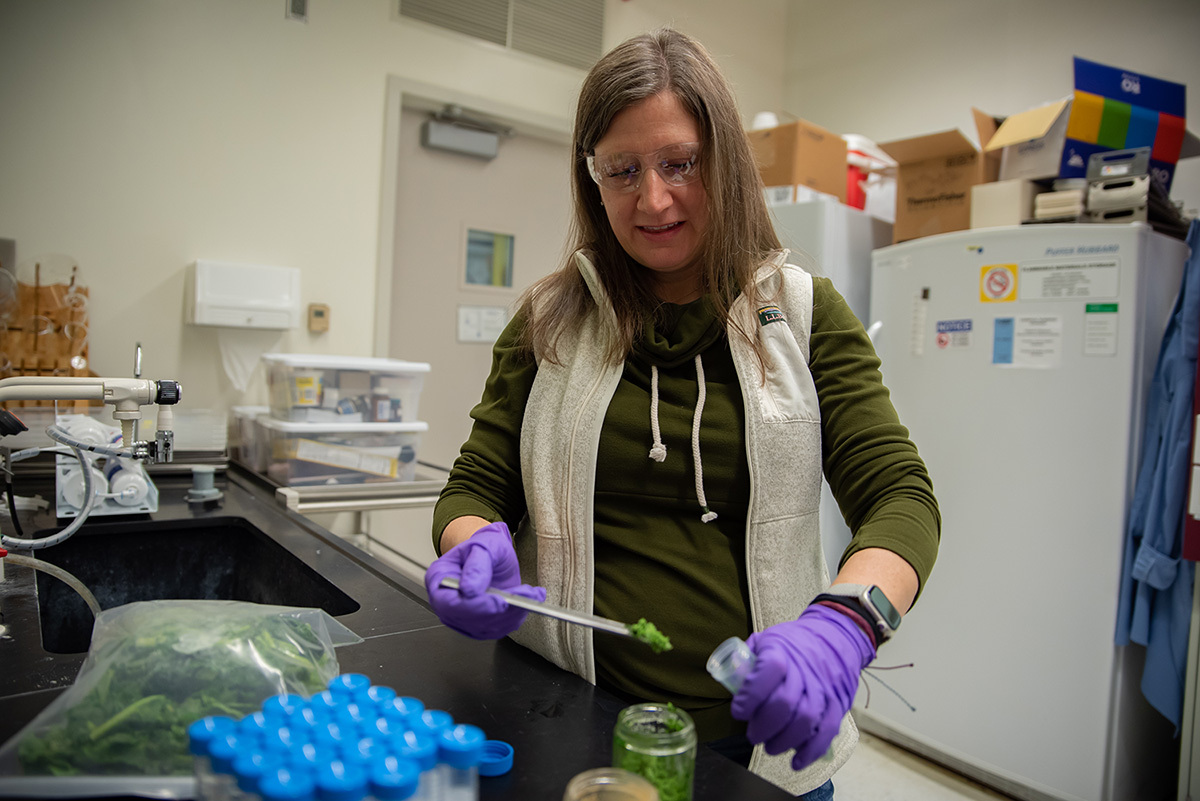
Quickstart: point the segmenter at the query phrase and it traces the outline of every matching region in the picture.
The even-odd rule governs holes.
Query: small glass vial
[[[193,762],[197,796],[198,801],[213,801],[213,784],[215,780],[209,749],[215,738],[233,733],[237,724],[232,718],[225,716],[209,716],[193,722],[188,729],[188,738],[189,750],[193,757]]]
[[[566,787],[562,801],[660,801],[658,793],[654,785],[639,775],[620,768],[607,767],[587,770],[573,777]]]
[[[717,646],[709,657],[706,665],[708,672],[732,694],[736,695],[743,682],[755,665],[756,657],[745,641],[737,637],[730,637]]]
[[[413,798],[422,801],[433,801],[440,798],[438,763],[438,746],[434,738],[425,732],[410,729],[393,738],[391,745],[393,752],[398,758],[413,761],[417,766],[419,771],[418,786]]]
[[[480,728],[467,724],[458,724],[441,730],[438,736],[438,744],[441,799],[445,801],[475,801],[479,798],[478,765],[482,758],[486,737]]]
[[[686,712],[671,705],[652,703],[644,703],[627,707],[619,713],[613,736],[613,767],[618,767],[640,775],[655,785],[662,801],[691,801],[692,797],[697,741],[697,734],[693,721]]]

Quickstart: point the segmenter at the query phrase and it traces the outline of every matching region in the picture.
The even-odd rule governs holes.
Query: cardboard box
[[[879,146],[898,163],[895,220],[893,230],[893,241],[898,242],[946,232],[967,229],[970,225],[970,188],[992,178],[991,171],[983,156],[971,141],[957,129],[928,135],[885,143]]]
[[[843,137],[806,121],[798,121],[768,129],[749,131],[748,135],[765,187],[788,187],[800,185],[835,196],[842,202],[846,201],[847,161],[847,147]]]
[[[971,188],[970,217],[970,229],[1019,225],[1026,221],[1033,219],[1034,199],[1039,191],[1038,185],[1029,179],[1011,179],[978,184]]]
[[[1168,192],[1178,159],[1200,154],[1200,138],[1185,129],[1185,89],[1183,85],[1092,62],[1076,57],[1074,61],[1074,95],[1006,118],[990,139],[981,138],[986,153],[1001,153],[1000,179],[1085,178],[1090,155],[1104,151],[1151,147],[1151,170]]]

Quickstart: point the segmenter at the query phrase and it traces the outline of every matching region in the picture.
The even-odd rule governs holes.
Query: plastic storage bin
[[[374,422],[378,423],[417,422],[419,399],[429,364],[381,358],[302,354],[266,354],[262,358],[266,368],[271,417],[292,422],[325,423]]]
[[[260,472],[266,471],[266,459],[260,455],[262,438],[256,421],[258,417],[269,415],[269,406],[234,406],[229,411],[227,438],[229,451],[232,458]]]
[[[269,455],[265,474],[278,484],[290,486],[410,481],[414,479],[421,435],[429,428],[425,422],[396,423],[303,423],[259,417],[256,421],[266,437],[265,452]]]

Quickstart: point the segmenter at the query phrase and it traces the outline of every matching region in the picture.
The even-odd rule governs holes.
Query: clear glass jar
[[[613,766],[627,770],[643,777],[656,787],[661,801],[691,801],[692,797],[697,740],[695,724],[687,713],[670,705],[655,703],[645,703],[627,707],[619,713],[613,736]]]
[[[595,768],[576,775],[568,784],[563,796],[563,801],[659,801],[657,790],[650,782],[638,775],[620,768]]]

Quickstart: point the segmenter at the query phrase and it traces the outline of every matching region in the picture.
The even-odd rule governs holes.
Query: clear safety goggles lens
[[[686,185],[700,177],[699,162],[700,145],[696,142],[668,146],[650,154],[620,153],[587,157],[587,163],[590,174],[600,187],[615,192],[627,192],[637,190],[647,169],[654,169],[666,184],[674,186]]]

